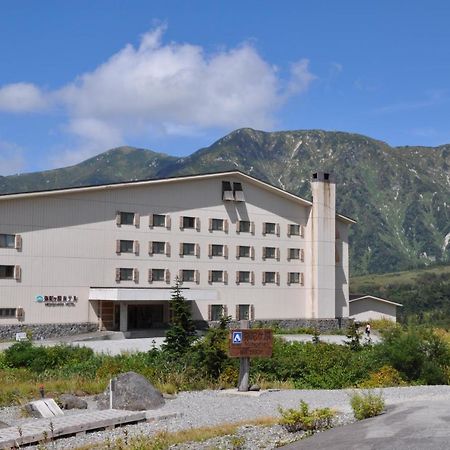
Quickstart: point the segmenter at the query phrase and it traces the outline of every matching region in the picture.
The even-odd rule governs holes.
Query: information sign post
[[[250,357],[271,357],[273,346],[273,334],[271,329],[248,329],[248,321],[241,321],[241,328],[239,329],[230,331],[229,348],[229,357],[240,357],[240,366],[238,386],[238,391],[249,391],[249,381]]]

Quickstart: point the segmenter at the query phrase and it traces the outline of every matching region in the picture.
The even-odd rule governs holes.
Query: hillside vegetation
[[[450,144],[434,148],[416,147],[391,147],[383,142],[356,134],[310,130],[275,132],[265,132],[240,128],[206,148],[201,149],[184,158],[177,158],[147,150],[124,147],[114,149],[71,167],[42,172],[4,177],[0,177],[0,193],[6,193],[96,184],[237,169],[306,198],[311,198],[310,178],[313,171],[322,170],[333,172],[337,180],[337,210],[357,220],[358,224],[351,227],[351,268],[353,274],[379,273],[410,269],[450,260]]]
[[[404,322],[411,320],[420,323],[430,323],[436,326],[450,327],[450,266],[438,266],[430,268],[419,270],[378,275],[369,275],[352,278],[350,286],[352,293],[370,294],[403,304],[403,308],[398,308],[397,313],[399,320]]]

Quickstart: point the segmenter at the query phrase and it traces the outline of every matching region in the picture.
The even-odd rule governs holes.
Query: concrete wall
[[[88,301],[90,287],[132,287],[136,288],[169,287],[165,282],[148,282],[148,270],[152,268],[169,269],[172,284],[180,269],[198,269],[200,277],[199,283],[185,283],[184,287],[217,290],[219,304],[227,304],[229,313],[234,317],[237,304],[254,304],[255,319],[286,319],[304,317],[316,317],[322,310],[313,310],[311,302],[312,266],[314,247],[311,240],[311,207],[274,192],[237,175],[225,175],[221,177],[172,181],[146,185],[130,185],[119,188],[106,187],[92,190],[62,192],[56,195],[0,197],[0,233],[21,234],[23,243],[21,251],[13,249],[0,249],[0,264],[20,265],[22,272],[21,281],[0,279],[0,308],[23,307],[25,314],[22,323],[98,323],[98,317],[92,303]],[[347,224],[342,223],[343,259],[336,280],[342,280],[343,284],[336,287],[339,306],[336,311],[345,314],[349,291],[344,282],[348,275]],[[245,202],[222,202],[222,180],[243,183]],[[69,306],[46,306],[35,301],[37,295],[77,296],[78,300]],[[116,225],[116,211],[136,212],[140,215],[140,225]],[[116,240],[139,240],[139,254],[116,253]],[[120,267],[136,268],[139,273],[139,281],[115,281],[115,270]],[[168,241],[171,247],[171,255],[148,255],[149,241]],[[149,215],[154,214],[170,214],[171,229],[149,227]],[[182,215],[198,217],[200,221],[200,231],[193,229],[180,230],[179,219]],[[179,245],[183,241],[200,245],[199,256],[179,256]],[[228,272],[228,284],[208,283],[208,270],[224,270]],[[228,220],[229,232],[207,230],[209,218],[220,218]],[[208,257],[208,244],[222,244],[228,246],[228,257]],[[236,284],[235,274],[238,270],[255,272],[255,284]],[[255,259],[236,258],[237,245],[252,245],[255,250]],[[235,226],[238,220],[254,221],[255,233],[238,233]],[[197,301],[194,306],[195,319],[207,319],[208,302]],[[280,260],[263,260],[262,253],[265,246],[279,248]],[[279,285],[262,284],[263,271],[279,272]],[[286,283],[289,271],[304,273],[304,286]],[[273,222],[279,225],[280,235],[263,235],[263,222]],[[288,224],[304,225],[305,236],[287,236]],[[287,259],[290,247],[304,250],[304,261]],[[326,317],[334,317],[335,306],[327,301]],[[0,325],[18,323],[16,319],[1,318]]]
[[[350,317],[357,321],[364,322],[372,320],[387,319],[391,320],[395,322],[396,320],[396,312],[397,306],[387,303],[375,300],[376,299],[363,299],[355,302],[350,302]]]

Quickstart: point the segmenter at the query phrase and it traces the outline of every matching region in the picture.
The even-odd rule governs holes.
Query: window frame
[[[300,252],[301,254],[300,248],[289,248],[288,251],[288,259],[291,260],[300,260]]]
[[[119,267],[119,281],[134,281],[134,269],[132,268],[125,268],[121,267],[120,269]],[[126,276],[125,278],[125,274],[129,274],[129,276]]]
[[[224,231],[225,227],[225,219],[211,218],[211,231]],[[220,223],[220,227],[217,226],[218,223]]]
[[[276,223],[270,222],[264,222],[263,227],[263,234],[277,235],[276,234]],[[273,232],[271,227],[273,224]],[[270,229],[269,227],[270,225]]]
[[[150,268],[151,272],[152,282],[165,282],[166,280],[166,269],[156,268]],[[162,272],[162,277],[158,278],[159,277],[155,277],[155,273],[159,273],[160,275]]]
[[[184,282],[196,282],[196,271],[193,269],[182,269],[181,274],[182,274],[181,281]],[[184,276],[188,274],[192,273],[192,279],[186,279]]]
[[[211,304],[210,307],[210,320],[213,321],[220,321],[223,316],[225,316],[225,309],[224,305],[220,304]]]
[[[0,279],[14,279],[15,277],[15,266],[13,265],[0,265]],[[8,274],[10,271],[10,275]]]
[[[119,240],[119,253],[134,253],[135,247],[135,241],[131,240],[121,240],[123,239]],[[128,250],[128,247],[126,248],[123,247],[124,242],[130,244],[131,242],[131,246]]]
[[[300,272],[288,272],[288,278],[289,284],[300,284],[300,279],[301,277]]]
[[[135,225],[135,217],[136,213],[135,212],[119,211],[120,217],[120,225]],[[131,223],[129,220],[131,217]],[[127,220],[124,219],[127,218]]]
[[[190,243],[183,242],[182,245],[182,249],[181,256],[196,256],[196,245],[197,244],[188,242]]]
[[[222,270],[211,270],[211,283],[224,283],[224,271]],[[220,277],[217,277],[215,280],[215,275],[218,276],[216,275],[220,274]]]
[[[238,283],[251,283],[251,271],[238,271]],[[248,278],[243,275],[246,274],[248,275]]]
[[[185,229],[195,229],[196,227],[196,217],[192,216],[182,216],[182,228]],[[192,227],[190,224],[192,220]]]
[[[251,305],[249,304],[238,304],[237,307],[238,313],[236,319],[237,320],[250,320],[251,314]]]
[[[263,247],[263,253],[264,259],[277,259],[277,248],[275,247]],[[271,252],[269,255],[268,251],[272,252],[273,250],[273,255]]]
[[[166,215],[162,214],[158,214],[154,213],[153,215],[152,213],[152,225],[153,227],[164,228],[166,227]],[[161,220],[162,218],[162,223],[158,223],[158,220]]]
[[[245,220],[239,220],[239,232],[242,233],[251,233],[251,221]],[[245,223],[246,228],[244,231],[243,226]]]
[[[243,246],[239,245],[238,248],[238,258],[251,258],[251,246]],[[244,249],[248,249],[248,254],[241,254],[241,250]]]
[[[13,319],[17,317],[17,308],[2,308],[4,307],[0,308],[0,320],[3,319],[9,319],[13,318]],[[7,312],[11,312],[9,314],[5,313]]]
[[[0,248],[11,249],[17,248],[16,247],[16,234],[0,233]],[[10,242],[11,245],[7,245],[8,243],[8,238],[12,238]],[[5,245],[2,245],[2,238],[3,236],[4,244]]]
[[[289,236],[301,236],[301,226],[298,224],[289,224]],[[293,229],[297,231],[295,232],[293,232]]]
[[[161,255],[167,254],[166,253],[166,242],[164,241],[152,241],[152,254]],[[155,249],[160,250],[161,250],[162,247],[162,251],[155,251]]]

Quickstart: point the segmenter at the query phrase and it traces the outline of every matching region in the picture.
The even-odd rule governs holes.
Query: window
[[[289,272],[288,275],[288,284],[299,284],[303,285],[303,274],[298,272]]]
[[[289,248],[288,253],[288,258],[289,260],[294,259],[300,259],[300,249],[296,248]]]
[[[237,305],[236,310],[236,319],[239,320],[250,320],[252,317],[252,310],[251,305],[246,304],[248,305],[240,304],[242,305]]]
[[[251,256],[251,247],[249,246],[238,246],[237,256],[240,258],[242,257],[246,257],[250,258]]]
[[[16,309],[14,308],[0,308],[0,318],[15,318],[16,316]]]
[[[263,258],[268,259],[275,259],[276,257],[276,248],[274,247],[263,247]]]
[[[242,220],[238,221],[238,231],[241,232],[251,232],[251,222],[249,221],[245,221]]]
[[[155,227],[165,227],[166,225],[166,217],[165,215],[157,214],[153,214],[152,219],[152,226]]]
[[[263,234],[276,234],[276,224],[274,223],[265,222],[263,225]]]
[[[120,224],[123,225],[134,225],[135,221],[135,213],[131,212],[120,212]]]
[[[152,281],[165,281],[165,269],[151,269],[151,277]]]
[[[181,273],[181,278],[183,282],[195,282],[195,270],[182,270]]]
[[[184,242],[181,249],[181,254],[187,256],[194,256],[195,254],[195,244],[189,243]]]
[[[237,279],[238,283],[250,283],[251,279],[250,271],[240,271],[236,273],[238,274]]]
[[[15,235],[11,234],[0,234],[0,248],[15,248]]]
[[[224,220],[222,219],[213,219],[215,218],[211,219],[211,230],[214,231],[224,231]]]
[[[274,272],[263,272],[263,283],[276,283],[276,273]]]
[[[9,278],[14,278],[14,272],[15,266],[11,265],[0,265],[0,278],[4,278],[2,279]]]
[[[119,281],[132,281],[133,279],[133,274],[134,270],[131,268],[120,268],[119,271]]]
[[[182,228],[185,229],[194,229],[196,224],[195,221],[196,223],[195,217],[185,216],[183,216],[182,219]]]
[[[210,319],[208,320],[214,321],[218,321],[226,314],[225,312],[225,308],[223,305],[219,305],[215,304],[217,305],[210,305]]]
[[[161,241],[153,241],[152,244],[152,253],[155,254],[165,254],[166,247],[165,242]]]
[[[133,253],[134,251],[134,241],[130,240],[120,240],[119,243],[119,252],[122,253]]]
[[[288,227],[288,235],[294,235],[299,236],[300,234],[300,225],[296,224],[289,224]]]
[[[215,256],[220,257],[224,256],[224,247],[223,245],[213,244],[211,246],[211,256]]]
[[[224,281],[224,275],[223,271],[213,270],[210,272],[211,274],[210,278],[212,283],[223,283]]]

